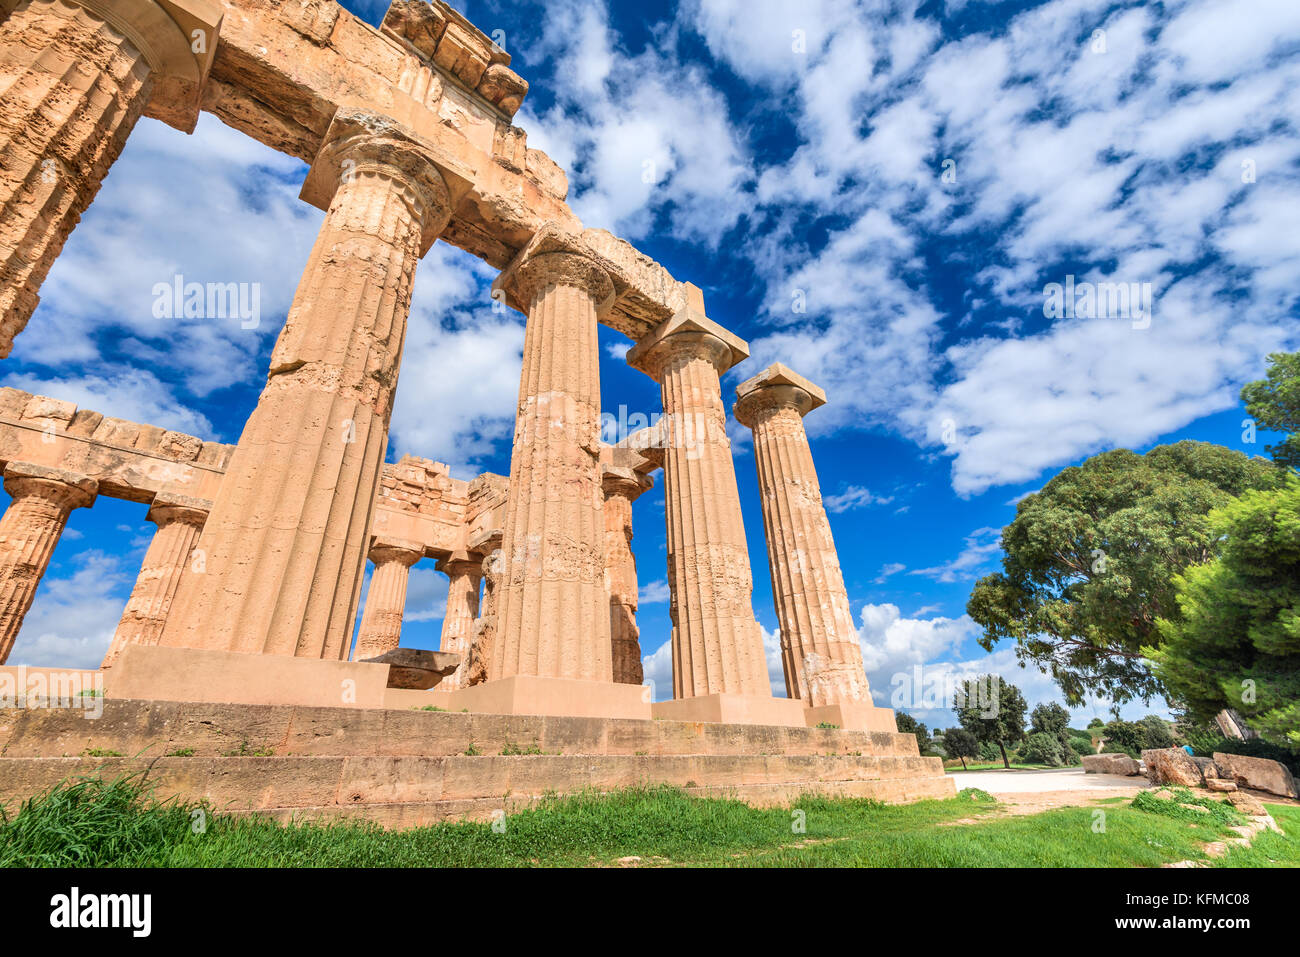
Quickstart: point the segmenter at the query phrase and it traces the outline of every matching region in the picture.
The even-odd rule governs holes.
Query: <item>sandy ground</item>
[[[1059,807],[1090,805],[1102,799],[1117,797],[1130,798],[1149,785],[1145,778],[1086,773],[1080,768],[1044,770],[996,770],[953,773],[958,789],[979,788],[998,798],[1011,814],[1030,814]]]
[[[1087,774],[1080,768],[1040,770],[999,770],[960,772],[953,774],[959,789],[979,788],[995,795],[1055,791],[1085,791],[1104,790],[1110,793],[1102,796],[1116,796],[1136,791],[1148,786],[1145,778],[1103,774]]]

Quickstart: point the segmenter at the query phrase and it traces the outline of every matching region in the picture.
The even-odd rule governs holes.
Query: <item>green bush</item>
[[[1053,767],[1060,767],[1066,764],[1065,750],[1057,736],[1046,732],[1039,732],[1030,735],[1018,751],[1019,760],[1024,763],[1041,764]]]
[[[1135,758],[1139,757],[1143,739],[1142,729],[1137,724],[1117,719],[1106,725],[1102,733],[1106,739],[1103,753],[1124,753]]]
[[[1141,735],[1141,747],[1148,749],[1165,749],[1174,747],[1175,743],[1173,735],[1167,722],[1155,715],[1147,715],[1138,722]]]
[[[1093,754],[1095,750],[1090,736],[1075,733],[1069,736],[1068,743],[1072,751],[1079,755]]]

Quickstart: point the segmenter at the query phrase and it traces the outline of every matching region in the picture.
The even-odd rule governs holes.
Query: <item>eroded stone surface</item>
[[[675,698],[724,693],[771,695],[760,629],[751,605],[752,579],[738,489],[721,396],[720,376],[745,354],[746,344],[700,314],[677,316],[629,351],[627,361],[660,383],[664,414],[659,424],[659,442],[663,452]]]
[[[629,468],[607,465],[603,470],[602,481],[604,496],[606,585],[609,597],[610,624],[613,676],[614,682],[642,684],[643,670],[636,617],[638,602],[637,562],[630,546],[633,535],[632,516],[632,502],[652,486],[652,480]]]
[[[812,707],[846,702],[871,700],[856,629],[802,417],[826,401],[819,388],[778,363],[737,387],[736,418],[752,429],[772,585],[780,625],[782,658],[788,696],[807,700]]]

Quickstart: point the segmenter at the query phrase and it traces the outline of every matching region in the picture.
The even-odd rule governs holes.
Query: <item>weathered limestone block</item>
[[[1085,773],[1100,773],[1133,776],[1141,774],[1141,763],[1125,754],[1090,754],[1081,757],[1081,763]]]
[[[200,542],[207,556],[208,573],[183,579],[162,645],[345,660],[360,588],[416,267],[449,218],[451,199],[442,174],[420,143],[387,118],[358,111],[341,112],[303,187],[304,196],[329,207],[272,358],[268,382],[240,438]]]
[[[509,118],[515,115],[528,91],[529,87],[525,80],[503,63],[492,63],[485,70],[477,88],[478,92],[495,105]],[[561,199],[565,194],[559,194]]]
[[[376,538],[369,549],[369,556],[375,567],[373,571],[353,656],[353,661],[364,661],[398,649],[404,615],[410,567],[423,556],[423,548],[417,543],[380,538]]]
[[[626,467],[606,466],[603,471],[602,482],[604,496],[606,585],[608,590],[613,668],[613,681],[640,685],[644,677],[636,616],[638,605],[638,584],[635,557],[630,547],[633,535],[632,516],[632,503],[654,484],[651,479]]]
[[[154,645],[158,643],[182,576],[191,566],[192,553],[211,506],[210,501],[166,494],[157,496],[146,518],[157,525],[157,530],[147,550],[138,576],[101,668],[110,668],[128,644]]]
[[[1147,779],[1153,784],[1168,784],[1192,787],[1200,787],[1203,783],[1205,777],[1196,762],[1181,747],[1167,749],[1146,749],[1141,752],[1142,762],[1145,766]]]
[[[854,701],[871,701],[859,641],[802,417],[826,402],[822,389],[778,363],[737,387],[736,419],[752,429],[772,587],[780,624],[782,658],[788,697],[806,700],[812,707]]]
[[[479,612],[479,594],[483,573],[481,559],[475,560],[466,552],[460,552],[437,562],[435,567],[449,577],[449,587],[441,634],[440,651],[460,656],[460,663],[455,672],[443,678],[439,685],[442,690],[455,690],[466,685],[471,645]]]
[[[661,420],[671,606],[675,698],[724,693],[771,696],[760,629],[751,605],[752,580],[735,471],[721,397],[720,375],[747,356],[747,344],[699,313],[687,310],[665,323],[627,353],[627,362],[660,383],[664,414]]]
[[[392,0],[382,24],[382,29],[407,41],[428,59],[432,60],[448,23],[447,15],[438,4],[433,4],[420,0]]]
[[[497,618],[491,672],[493,680],[522,674],[610,682],[612,678],[608,601],[604,580],[604,525],[599,456],[599,415],[600,411],[598,317],[614,300],[616,284],[599,259],[579,242],[557,230],[543,230],[494,284],[510,305],[526,312],[527,320],[508,497],[503,522],[503,573],[497,596]]]
[[[13,498],[0,520],[0,664],[4,664],[17,638],[24,619],[72,509],[91,505],[99,488],[94,479],[76,473],[20,462],[10,462],[4,470],[4,487]]]
[[[1212,759],[1221,777],[1234,782],[1239,786],[1260,790],[1290,798],[1300,798],[1300,793],[1293,775],[1285,765],[1273,760],[1248,756],[1215,752]]]

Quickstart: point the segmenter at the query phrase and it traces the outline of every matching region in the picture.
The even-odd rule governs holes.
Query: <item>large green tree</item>
[[[1250,416],[1266,429],[1290,433],[1279,444],[1267,447],[1277,464],[1290,468],[1300,468],[1300,353],[1276,353],[1268,356],[1269,366],[1265,379],[1250,382],[1242,389],[1241,398]]]
[[[1006,768],[1011,768],[1006,745],[1017,743],[1025,737],[1025,718],[1027,703],[1021,691],[997,675],[985,675],[967,680],[954,694],[953,709],[962,728],[972,733],[979,742],[996,745],[1000,752]]]
[[[1145,649],[1166,687],[1196,718],[1207,719],[1223,708],[1233,708],[1247,717],[1251,727],[1273,743],[1300,744],[1300,480],[1291,474],[1281,489],[1249,492],[1210,515],[1211,532],[1222,539],[1218,558],[1176,577],[1178,614],[1160,622],[1161,646]]]
[[[979,643],[990,652],[1001,641],[1015,641],[1018,658],[1049,673],[1061,687],[1068,704],[1077,705],[1091,692],[1120,703],[1138,697],[1147,700],[1161,692],[1141,649],[1159,643],[1156,620],[1176,613],[1172,580],[1179,571],[1212,558],[1216,539],[1208,520],[1209,512],[1249,489],[1276,487],[1281,473],[1267,460],[1208,443],[1184,441],[1139,454],[1120,449],[1093,456],[1077,467],[1067,468],[1019,503],[1015,520],[1002,531],[1003,571],[979,579],[967,604],[967,613],[985,629]]]

